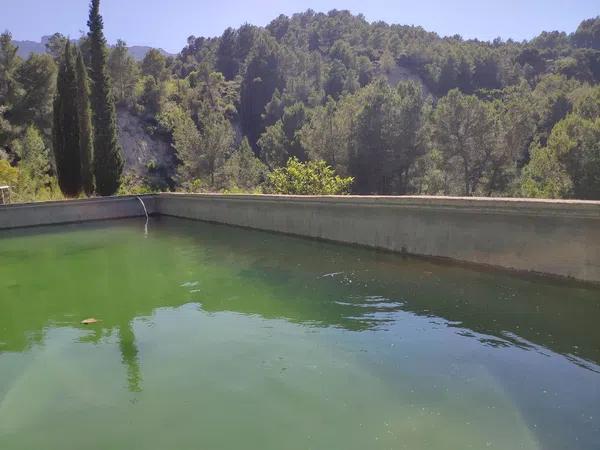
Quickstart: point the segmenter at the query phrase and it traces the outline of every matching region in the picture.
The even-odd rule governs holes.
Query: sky
[[[147,45],[161,48],[174,53],[180,51],[185,45],[188,36],[218,36],[228,27],[237,27],[246,22],[263,26],[282,13],[288,15],[310,8],[318,12],[326,12],[332,9],[347,9],[355,13],[361,13],[370,21],[383,20],[389,23],[423,26],[426,30],[445,35],[461,34],[465,38],[493,39],[497,37],[519,40],[532,38],[542,31],[558,30],[572,32],[583,19],[600,15],[600,0],[594,0],[398,0],[294,0],[286,1],[264,0],[228,0],[224,1],[188,0],[101,0],[101,11],[104,17],[106,38],[112,43],[121,37],[130,45]],[[74,38],[86,29],[88,0],[0,0],[0,31],[11,30],[14,39],[39,41],[42,36],[59,32]]]

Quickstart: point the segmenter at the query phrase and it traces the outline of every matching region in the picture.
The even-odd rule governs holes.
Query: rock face
[[[396,65],[385,75],[390,85],[396,86],[402,81],[413,81],[418,83],[421,87],[425,96],[433,95],[431,93],[419,75],[414,73],[409,69],[402,66]]]
[[[154,182],[166,182],[175,175],[176,160],[173,150],[169,142],[160,136],[150,134],[148,130],[151,129],[147,122],[124,109],[118,108],[117,117],[119,132],[119,141],[123,150],[125,163],[124,174],[138,178],[145,178]]]

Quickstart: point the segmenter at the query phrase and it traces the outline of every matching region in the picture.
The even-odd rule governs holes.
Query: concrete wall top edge
[[[448,211],[484,214],[495,214],[549,216],[600,219],[600,201],[527,199],[517,198],[440,197],[436,196],[313,196],[246,194],[220,194],[204,193],[198,194],[180,193],[140,194],[141,199],[153,200],[158,199],[184,199],[206,201],[246,202],[304,204],[323,204],[334,206],[386,207]],[[120,202],[135,199],[139,196],[126,196],[100,197],[96,198],[0,205],[0,212],[9,209],[27,209],[31,208],[72,206]],[[154,207],[149,213],[161,213],[161,207]]]
[[[286,195],[242,194],[217,194],[205,193],[199,194],[177,193],[160,193],[157,198],[163,198],[230,201],[235,202],[285,202],[298,204],[303,203],[309,204],[348,205],[381,207],[418,208],[459,211],[471,213],[496,214],[540,215],[559,216],[600,219],[600,201],[528,199],[516,198],[447,197],[433,196],[308,196]]]
[[[153,194],[145,194],[137,196],[135,195],[119,196],[97,197],[81,199],[75,199],[57,200],[36,202],[20,203],[13,203],[4,205],[0,205],[0,211],[7,209],[27,208],[38,207],[44,207],[63,206],[67,205],[74,206],[86,204],[114,203],[116,201],[123,201],[135,199],[140,196],[143,199],[153,199],[157,196]]]
[[[553,199],[522,198],[514,197],[473,197],[410,195],[400,196],[372,195],[294,195],[272,194],[234,194],[212,193],[162,192],[156,195],[163,197],[175,196],[180,197],[232,198],[255,199],[275,199],[282,200],[287,199],[344,201],[345,200],[365,200],[369,201],[386,200],[407,201],[405,200],[434,201],[463,202],[493,202],[555,204],[572,204],[593,205],[600,206],[600,200]]]

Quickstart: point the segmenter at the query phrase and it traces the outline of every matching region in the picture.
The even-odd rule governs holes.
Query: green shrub
[[[268,190],[273,193],[280,194],[311,195],[334,195],[347,194],[354,180],[352,177],[343,178],[335,174],[335,171],[324,161],[311,161],[304,163],[300,162],[297,158],[293,157],[288,160],[286,167],[276,169],[268,175]]]

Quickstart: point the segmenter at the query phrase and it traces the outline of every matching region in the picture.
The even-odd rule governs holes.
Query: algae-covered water
[[[151,220],[147,238],[140,219],[0,232],[0,449],[104,450],[227,449],[539,449],[600,449],[600,290],[592,287],[437,263],[369,250],[191,221],[160,218]],[[80,324],[87,317],[101,320],[92,326]]]

